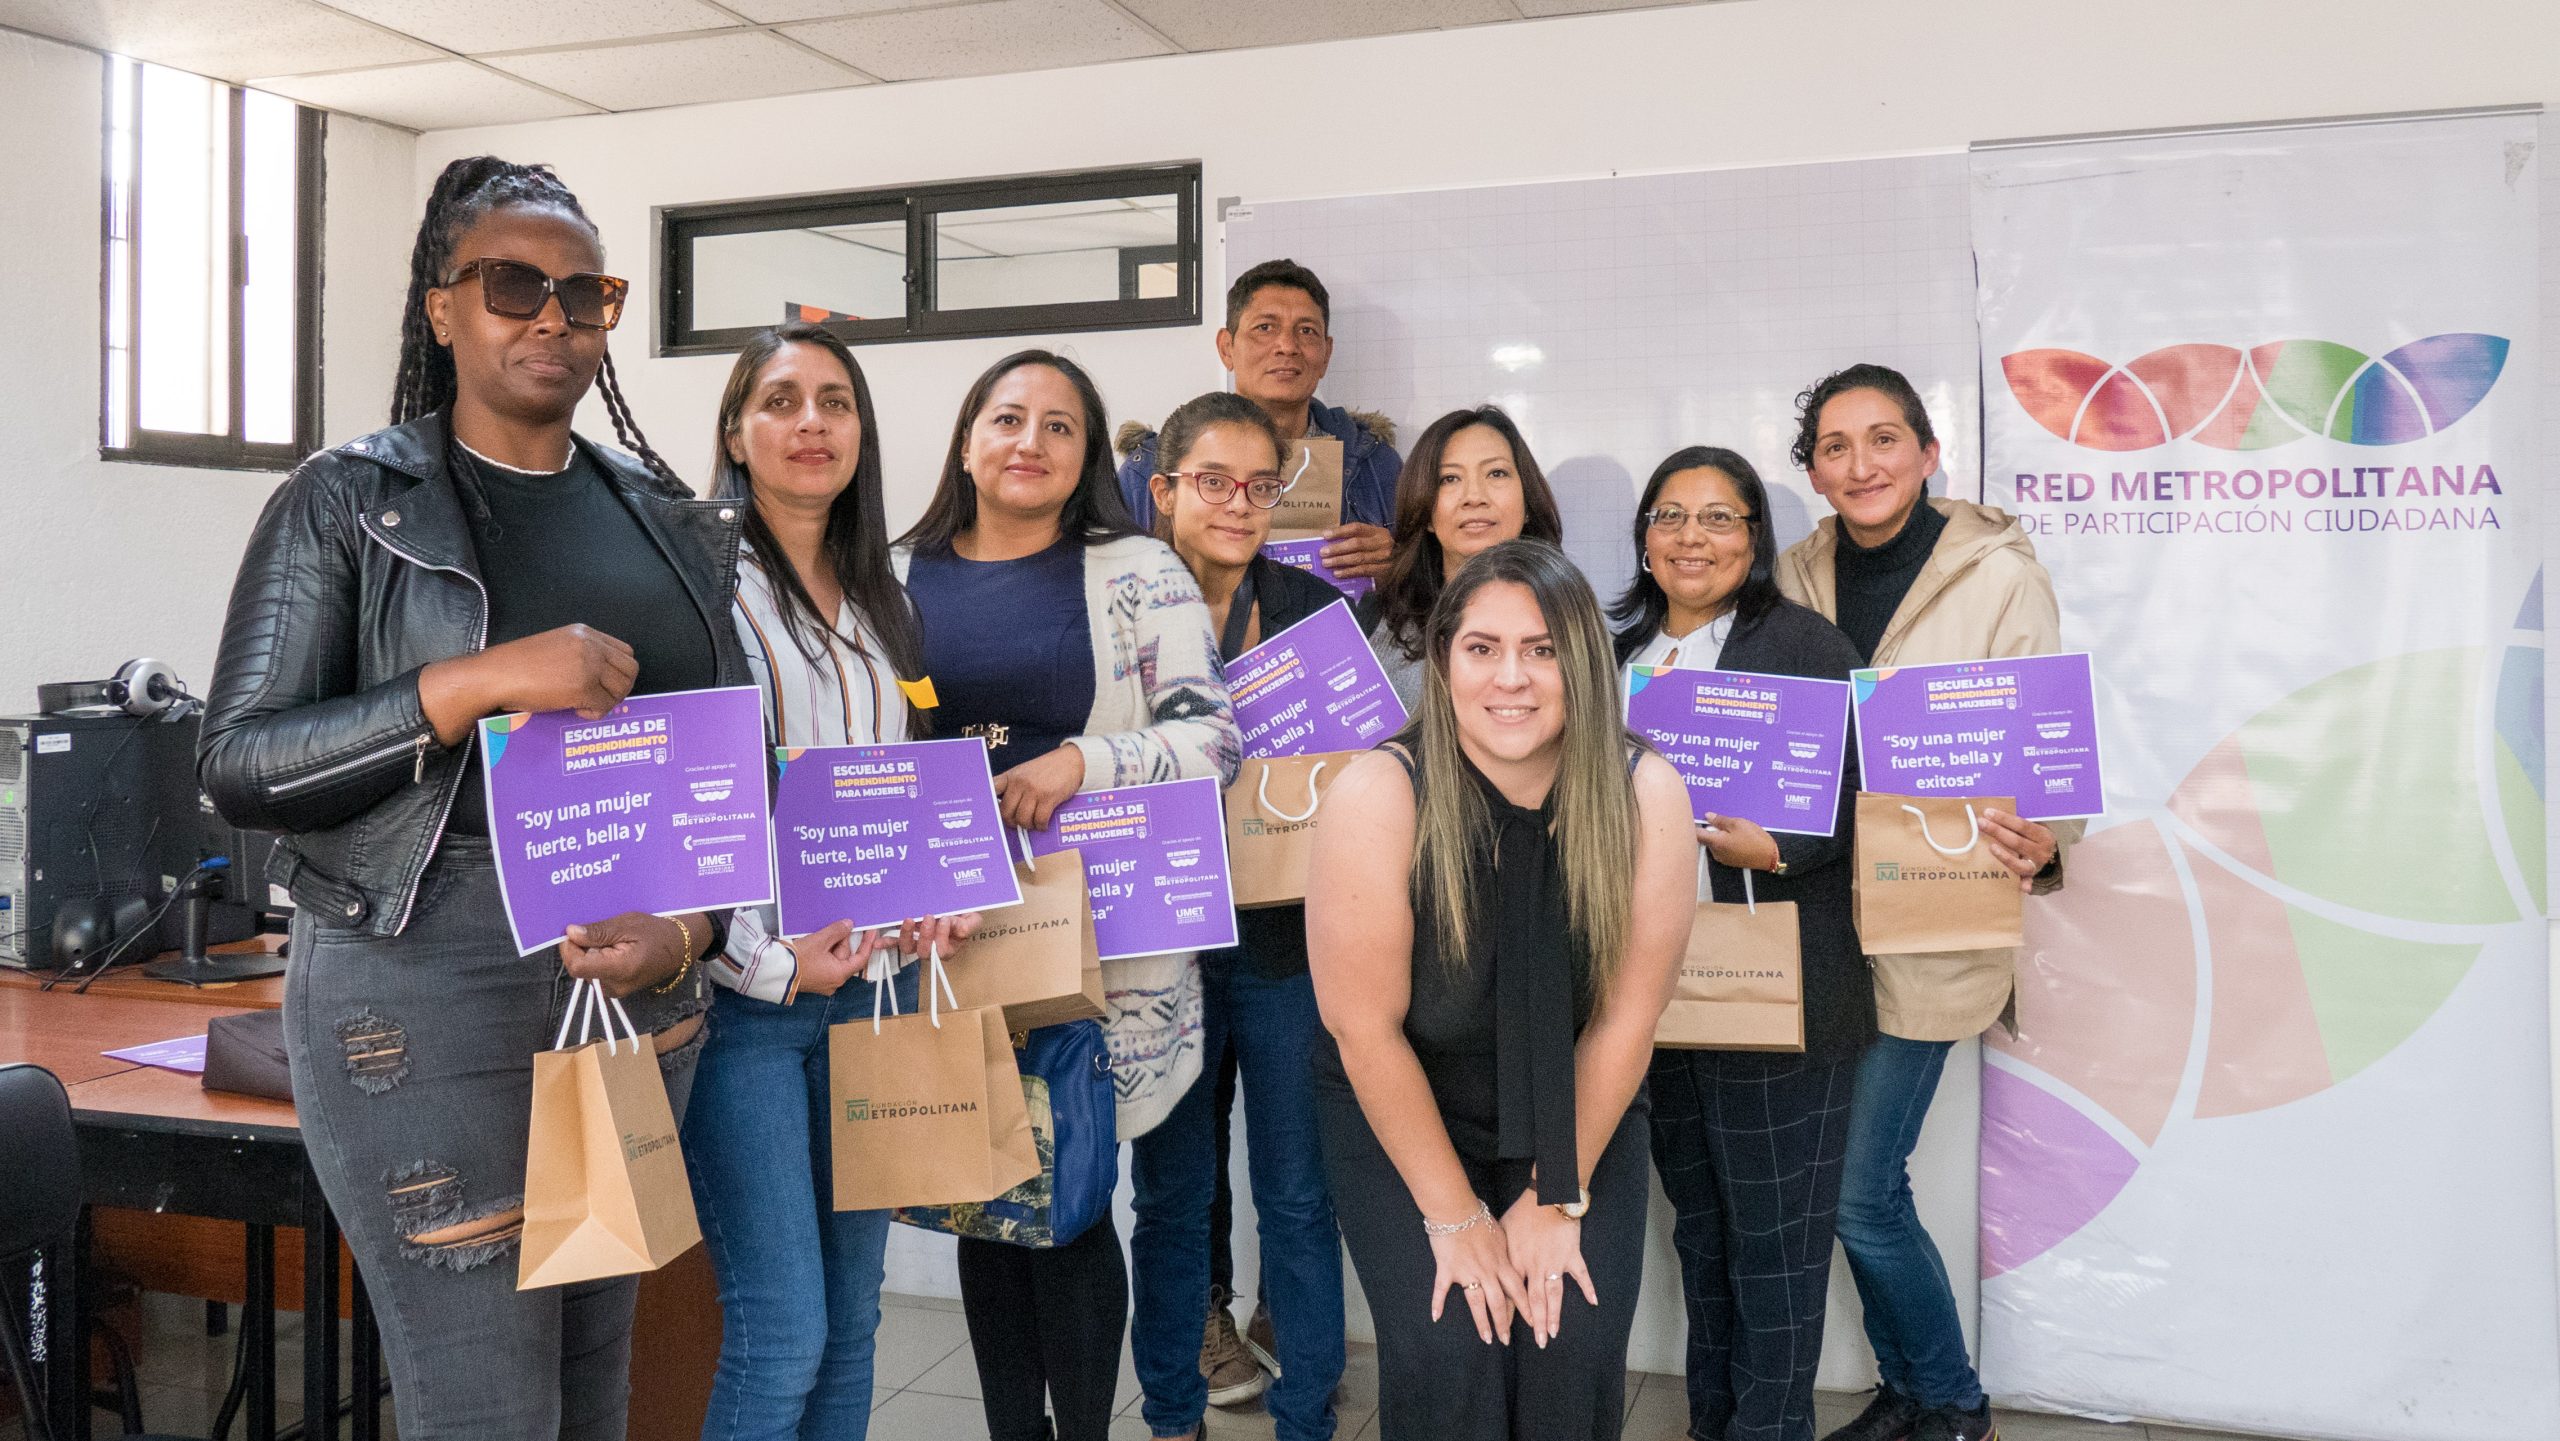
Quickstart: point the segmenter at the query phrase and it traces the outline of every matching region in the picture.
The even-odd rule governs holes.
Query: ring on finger
[[[1560,1285],[1561,1279],[1561,1273],[1548,1273],[1546,1279],[1548,1283]]]
[[[1469,1292],[1476,1292],[1482,1290],[1482,1283],[1473,1281],[1462,1282],[1462,1289]]]

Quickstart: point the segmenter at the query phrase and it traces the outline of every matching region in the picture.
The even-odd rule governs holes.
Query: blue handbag
[[[1115,1087],[1101,1023],[1087,1018],[1014,1034],[1017,1062],[1041,1168],[1040,1174],[987,1202],[897,1209],[894,1219],[921,1229],[1035,1248],[1050,1248],[1073,1242],[1108,1211],[1118,1178]]]

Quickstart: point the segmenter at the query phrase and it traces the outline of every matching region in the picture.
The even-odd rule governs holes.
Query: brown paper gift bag
[[[1758,903],[1751,897],[1751,872],[1744,871],[1745,904],[1699,903],[1673,996],[1657,1025],[1655,1044],[1661,1048],[1801,1052],[1804,1048],[1803,978],[1798,909],[1795,902]],[[1701,849],[1702,881],[1706,859]]]
[[[1918,797],[1862,792],[1858,796],[1853,858],[1855,921],[1864,951],[1870,955],[1947,952],[2014,947],[2022,943],[2022,894],[2016,876],[1997,860],[1981,833],[1980,812],[1995,808],[2014,814],[2014,800],[2006,797]]]
[[[1015,866],[1023,901],[1018,905],[984,913],[980,928],[945,966],[962,1001],[967,1005],[1001,1007],[1005,1026],[1018,1031],[1103,1016],[1103,984],[1081,851],[1067,848]]]
[[[637,1035],[618,1001],[607,1001],[596,982],[576,982],[553,1050],[535,1054],[517,1288],[523,1290],[655,1270],[690,1249],[701,1238],[676,1129],[654,1046]],[[579,1021],[582,1037],[602,1028],[605,1038],[569,1046],[571,1022]],[[614,1019],[619,1019],[626,1039],[613,1038]]]
[[[874,1017],[829,1028],[833,1206],[838,1212],[989,1201],[1042,1172],[1009,1033],[998,1008],[943,1005],[952,986],[937,955],[923,981],[929,1009],[907,1016],[880,1014],[884,997],[894,1012],[894,993],[885,979],[874,984]]]
[[[1226,843],[1234,902],[1240,910],[1303,902],[1321,799],[1356,751],[1246,760],[1224,797]]]
[[[1344,449],[1340,440],[1327,435],[1311,435],[1293,443],[1283,462],[1283,477],[1288,486],[1281,503],[1273,512],[1269,540],[1280,541],[1315,538],[1341,522]]]

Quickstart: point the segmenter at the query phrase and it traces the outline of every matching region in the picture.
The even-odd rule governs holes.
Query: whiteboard
[[[1291,257],[1313,269],[1330,290],[1337,351],[1320,394],[1327,403],[1387,413],[1405,443],[1443,412],[1493,401],[1512,413],[1557,492],[1569,550],[1606,601],[1623,589],[1633,570],[1632,503],[1656,463],[1683,445],[1718,444],[1745,454],[1771,486],[1776,535],[1783,549],[1828,511],[1787,462],[1797,393],[1823,374],[1859,360],[1886,363],[1908,374],[1925,398],[1943,448],[1934,490],[1978,497],[1978,375],[1965,156],[1951,154],[1801,166],[1713,171],[1231,206],[1223,221],[1227,278],[1269,258]]]

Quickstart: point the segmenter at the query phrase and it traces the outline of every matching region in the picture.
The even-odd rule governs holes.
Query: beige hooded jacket
[[[1870,663],[1876,666],[1912,665],[2056,653],[2060,648],[2058,608],[2052,584],[2026,535],[2005,511],[1964,501],[1933,497],[1926,502],[1946,518],[1946,525],[1931,555],[1886,627]],[[2014,1030],[2014,949],[1873,956],[1879,1028],[1886,1034],[1916,1040],[1962,1040],[1976,1035],[1998,1020]],[[1839,521],[1828,516],[1778,560],[1777,581],[1784,595],[1837,621],[1835,569]],[[2063,855],[2084,829],[2083,821],[2051,822],[2059,847],[2055,865],[2035,883],[2038,895],[2061,887]]]

